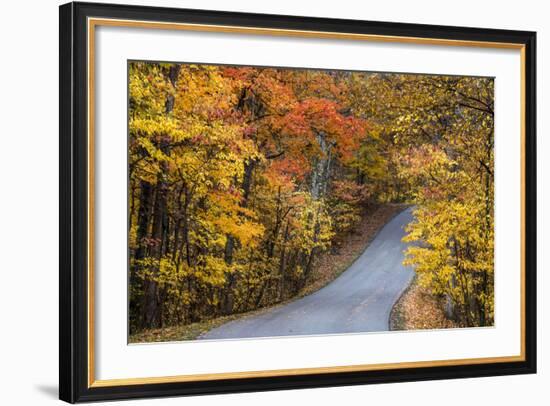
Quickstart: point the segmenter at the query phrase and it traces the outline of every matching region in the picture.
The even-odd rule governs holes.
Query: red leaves
[[[286,116],[281,119],[281,130],[290,136],[302,137],[304,142],[313,142],[316,133],[324,133],[334,145],[339,156],[345,163],[353,157],[353,153],[358,149],[360,141],[366,136],[367,124],[365,120],[350,115],[346,116],[341,113],[342,107],[337,103],[331,100],[322,98],[308,98],[295,106]]]
[[[335,147],[339,157],[345,162],[349,161],[359,146],[360,141],[366,136],[367,125],[366,121],[356,117],[340,114],[341,106],[332,100],[316,98],[308,98],[297,104],[285,115],[278,120],[276,127],[288,137],[296,147],[302,149],[309,145],[315,145],[315,134],[324,133]]]
[[[250,126],[245,126],[243,129],[243,136],[246,138],[250,138],[255,134],[257,130],[255,126],[254,126],[248,125]]]
[[[250,80],[252,75],[256,72],[256,69],[249,67],[234,67],[229,66],[225,67],[220,67],[220,70],[224,77],[225,77],[243,82]]]
[[[283,178],[290,182],[293,180],[299,181],[303,180],[310,168],[308,161],[302,156],[298,156],[293,158],[289,158],[285,157],[272,161],[269,168],[269,172],[277,174],[279,178]]]
[[[344,202],[351,205],[357,205],[364,201],[368,199],[369,195],[369,191],[367,185],[360,185],[352,181],[347,180],[343,179],[344,180],[332,181],[332,195],[335,200]]]
[[[281,167],[281,173],[293,177],[302,177],[309,168],[308,162],[325,153],[319,147],[316,136],[321,133],[331,145],[331,149],[336,157],[346,165],[352,160],[362,140],[366,137],[368,125],[364,119],[354,116],[350,107],[341,103],[343,86],[334,76],[326,72],[244,67],[220,67],[220,72],[223,77],[233,82],[233,88],[238,101],[236,109],[232,113],[231,118],[242,125],[243,138],[253,139],[266,150],[285,150],[285,168]],[[211,112],[212,116],[220,117],[221,113]],[[304,169],[297,167],[305,163]]]

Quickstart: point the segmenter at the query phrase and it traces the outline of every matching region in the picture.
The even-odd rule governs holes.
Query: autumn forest
[[[381,211],[391,207],[392,213],[410,209],[414,219],[405,227],[403,265],[415,270],[412,287],[440,313],[446,324],[435,327],[491,326],[494,322],[494,275],[493,256],[494,234],[494,84],[492,78],[453,76],[142,62],[128,62],[129,123],[128,192],[129,292],[129,341],[162,341],[164,332],[198,326],[197,333],[181,337],[194,338],[218,320],[229,320],[307,295],[322,269],[335,278],[344,270],[334,258],[361,230],[360,225],[377,218],[381,228],[394,214],[380,220]]]

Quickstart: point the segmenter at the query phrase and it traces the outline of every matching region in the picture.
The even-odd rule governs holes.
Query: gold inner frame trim
[[[525,339],[525,176],[525,140],[526,132],[525,111],[526,107],[525,84],[525,44],[511,43],[461,40],[348,33],[234,26],[160,22],[95,18],[88,18],[87,25],[88,59],[87,63],[88,81],[88,272],[87,276],[88,292],[88,388],[134,385],[202,381],[267,377],[273,377],[398,369],[399,368],[417,368],[515,362],[526,361]],[[102,26],[227,33],[307,38],[352,40],[439,46],[454,46],[519,50],[521,70],[520,76],[521,88],[520,116],[521,158],[521,231],[520,308],[520,335],[521,347],[519,355],[511,356],[442,360],[356,365],[290,369],[199,374],[154,377],[95,380],[95,317],[94,238],[95,154],[94,147],[95,125],[95,30],[96,26]]]
[[[395,369],[397,365],[400,368],[415,368],[437,366],[446,366],[467,365],[518,361],[522,361],[521,355],[512,357],[475,358],[469,359],[426,361],[376,364],[343,366],[312,368],[284,369],[261,371],[253,371],[226,373],[203,374],[155,377],[135,378],[100,380],[94,381],[91,387],[103,387],[127,385],[135,385],[153,383],[171,383],[197,381],[208,381],[220,379],[230,379],[264,377],[271,377],[290,376],[314,374],[327,373],[333,373],[388,370]]]

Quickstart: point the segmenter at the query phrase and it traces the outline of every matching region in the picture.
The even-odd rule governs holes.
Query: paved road
[[[335,280],[315,293],[285,305],[274,308],[263,313],[227,323],[206,333],[200,339],[222,339],[256,337],[269,337],[295,335],[309,335],[339,333],[384,331],[389,329],[389,317],[393,305],[412,280],[414,271],[409,267],[402,266],[403,252],[408,245],[401,240],[405,233],[404,228],[413,218],[410,207],[399,214],[383,227],[369,246],[351,266]]]

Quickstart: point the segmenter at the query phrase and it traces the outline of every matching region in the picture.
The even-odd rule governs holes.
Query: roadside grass
[[[226,323],[234,320],[253,316],[283,305],[313,293],[327,285],[345,271],[364,251],[374,239],[380,230],[395,216],[409,206],[405,204],[384,204],[365,211],[361,221],[353,231],[333,243],[331,249],[319,256],[304,288],[295,296],[285,301],[244,313],[239,313],[184,325],[169,326],[158,329],[149,329],[130,335],[129,344],[143,343],[194,340],[209,331]]]

